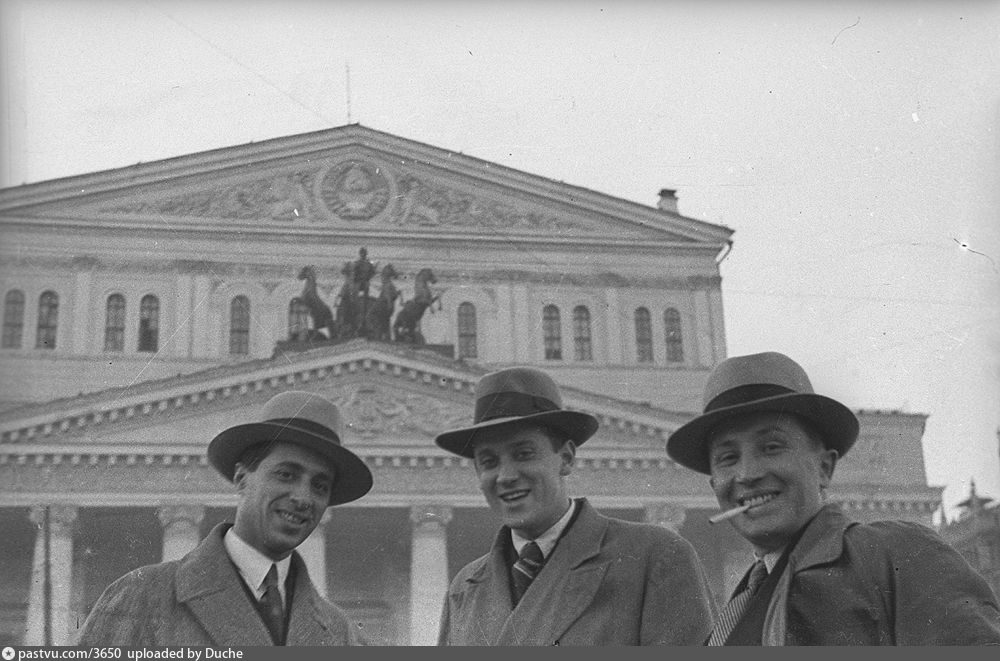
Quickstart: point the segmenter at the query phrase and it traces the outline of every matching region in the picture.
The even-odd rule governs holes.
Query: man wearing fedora
[[[676,430],[667,441],[667,454],[681,465],[710,476],[709,482],[724,512],[714,519],[726,518],[753,547],[755,561],[735,589],[706,645],[967,645],[1000,644],[1000,610],[989,586],[954,549],[928,527],[909,522],[883,521],[864,524],[850,520],[839,507],[824,501],[838,459],[849,451],[858,436],[859,422],[851,410],[835,400],[815,393],[803,368],[782,353],[769,352],[728,358],[712,371],[705,389],[703,414]]]
[[[353,501],[365,495],[372,487],[372,475],[363,461],[342,445],[342,424],[338,408],[325,398],[309,392],[291,391],[276,395],[265,404],[258,422],[238,425],[222,431],[210,442],[207,452],[211,466],[234,484],[239,497],[234,524],[220,523],[197,547],[181,559],[139,568],[115,581],[105,590],[82,627],[77,645],[87,647],[120,646],[190,646],[347,645],[364,644],[359,631],[340,609],[323,599],[314,587],[304,563],[295,550],[316,528],[327,507]]]
[[[471,459],[486,501],[503,522],[490,552],[464,567],[452,581],[445,598],[439,637],[440,645],[699,645],[710,632],[714,609],[706,577],[691,544],[667,528],[609,518],[597,513],[585,499],[570,499],[565,482],[573,467],[577,448],[597,431],[598,421],[590,414],[564,409],[559,389],[550,376],[535,368],[513,367],[486,374],[477,384],[473,426],[439,434],[435,442],[449,452]]]

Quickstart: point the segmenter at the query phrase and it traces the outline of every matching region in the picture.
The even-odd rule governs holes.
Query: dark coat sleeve
[[[928,645],[1000,645],[1000,611],[996,597],[987,583],[958,552],[933,531],[919,524],[903,522],[878,522],[864,526],[856,526],[848,531],[847,542],[863,553],[882,548],[880,568],[886,575],[884,599],[888,608],[895,633],[895,644],[907,646]]]

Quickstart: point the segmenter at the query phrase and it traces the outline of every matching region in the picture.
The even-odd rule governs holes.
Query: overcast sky
[[[896,409],[929,415],[923,444],[929,484],[943,487],[950,517],[974,477],[979,493],[1000,499],[1000,147],[1000,3],[994,2],[539,2],[145,2],[122,0],[3,0],[3,186],[38,181],[342,125],[348,121],[652,206],[661,187],[677,188],[681,213],[735,229],[733,249],[721,265],[729,356],[776,349],[803,363],[817,389],[855,408]]]

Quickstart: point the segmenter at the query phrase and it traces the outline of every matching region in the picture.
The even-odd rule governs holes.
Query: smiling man
[[[362,459],[342,446],[342,424],[337,406],[324,398],[308,392],[294,391],[278,394],[264,405],[259,421],[223,430],[208,446],[208,458],[213,467],[234,484],[239,497],[234,524],[218,524],[197,547],[180,560],[139,568],[112,583],[94,606],[79,635],[78,645],[86,647],[123,646],[185,646],[350,645],[363,644],[358,628],[336,607],[319,596],[296,549],[314,531],[328,506],[349,502],[364,496],[372,486],[372,475]]]
[[[558,385],[545,373],[535,368],[514,367],[487,374],[477,384],[473,426],[440,434],[435,440],[441,448],[472,460],[483,496],[503,523],[490,552],[466,566],[454,577],[445,599],[439,638],[440,645],[700,645],[711,629],[713,609],[706,577],[690,543],[663,527],[608,518],[596,512],[585,499],[570,499],[565,481],[573,469],[577,449],[598,430],[598,421],[590,414],[564,409]]]
[[[887,520],[866,524],[851,521],[837,506],[824,502],[837,462],[856,442],[860,426],[853,412],[837,401],[815,393],[803,368],[781,353],[770,352],[729,358],[713,370],[705,389],[703,414],[676,430],[667,441],[668,456],[690,469],[706,474],[723,512],[713,520],[727,519],[752,546],[755,560],[735,590],[706,644],[711,645],[966,645],[1000,644],[1000,612],[990,587],[961,556],[929,528],[913,523]]]

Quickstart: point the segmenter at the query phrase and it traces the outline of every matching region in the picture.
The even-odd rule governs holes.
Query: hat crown
[[[806,373],[801,366],[789,357],[777,352],[764,352],[730,358],[719,364],[709,377],[704,391],[703,402],[705,412],[717,407],[731,405],[738,402],[730,401],[735,396],[744,401],[785,393],[814,394],[814,390]]]
[[[326,398],[309,392],[301,391],[288,391],[277,395],[267,402],[261,411],[259,422],[294,421],[299,422],[303,421],[323,427],[334,435],[338,441],[343,437],[343,424],[338,407]]]
[[[476,403],[474,423],[498,417],[507,416],[529,415],[540,412],[564,409],[559,387],[550,376],[539,369],[527,367],[514,367],[495,371],[483,376],[475,387]]]

